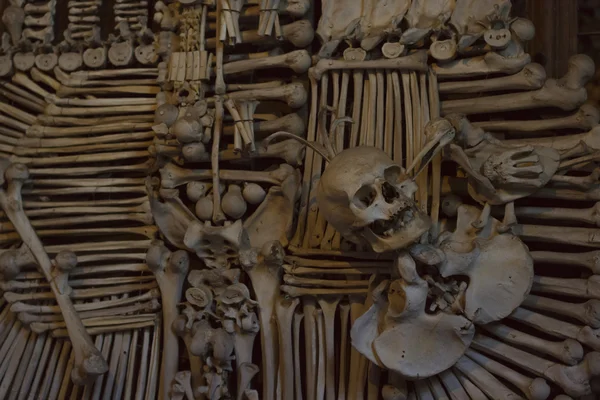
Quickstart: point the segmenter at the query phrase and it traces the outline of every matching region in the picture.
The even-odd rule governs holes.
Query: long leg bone
[[[542,297],[531,294],[530,293],[522,304],[523,307],[532,309],[536,311],[544,311],[576,319],[593,328],[600,328],[600,301],[595,299],[589,300],[583,303],[571,303],[545,297]]]
[[[485,369],[464,355],[453,367],[464,374],[486,394],[491,398],[500,400],[503,399],[507,400],[514,398],[518,398],[518,396],[504,385]]]
[[[600,122],[600,111],[595,105],[587,103],[580,107],[578,111],[566,117],[522,121],[490,121],[474,122],[473,125],[486,131],[496,131],[509,132],[513,131],[520,132],[533,132],[543,134],[547,131],[551,130],[568,129],[580,129],[586,131],[590,130]]]
[[[588,56],[580,55],[571,58],[567,74],[559,80],[549,79],[542,88],[535,91],[506,95],[501,95],[478,98],[476,103],[471,100],[451,100],[442,102],[442,114],[456,113],[477,114],[501,111],[505,112],[544,107],[555,107],[565,110],[572,110],[583,104],[587,99],[587,92],[584,87],[587,82],[593,75],[595,67],[593,62]]]
[[[541,331],[560,338],[576,340],[596,350],[600,349],[600,337],[597,331],[588,326],[583,327],[540,314],[532,311],[521,308],[517,308],[509,317]]]
[[[532,373],[545,378],[558,385],[568,394],[577,397],[586,395],[591,393],[591,389],[589,381],[592,376],[596,376],[600,371],[600,353],[596,352],[588,353],[580,364],[573,366],[567,366],[546,360],[490,338],[477,334],[473,341],[473,347],[484,352],[516,365]]]
[[[543,66],[533,63],[526,66],[516,74],[504,77],[477,80],[452,82],[443,82],[439,84],[439,88],[440,94],[469,93],[477,93],[497,91],[529,90],[538,89],[542,87],[546,79],[546,72]]]
[[[161,367],[160,379],[159,398],[168,400],[170,387],[177,371],[178,361],[178,339],[171,327],[177,315],[177,304],[180,300],[183,286],[189,265],[188,252],[181,250],[171,253],[166,247],[159,245],[150,247],[148,252],[147,261],[148,266],[154,273],[160,289],[163,307],[163,321],[164,349]]]
[[[23,240],[32,252],[50,285],[63,314],[64,319],[72,341],[75,354],[75,366],[72,371],[72,377],[75,383],[82,383],[106,372],[109,367],[86,332],[70,300],[68,291],[65,292],[65,287],[61,287],[55,277],[62,275],[57,270],[53,271],[53,266],[40,240],[37,236],[22,208],[21,189],[23,182],[29,177],[25,166],[17,164],[10,167],[6,172],[6,176],[9,182],[7,192],[0,190],[0,204]],[[68,259],[59,258],[56,265],[69,268]],[[64,279],[61,284],[67,284]]]
[[[290,300],[280,297],[275,303],[275,311],[277,316],[279,335],[279,367],[281,378],[281,390],[283,398],[294,398],[294,363],[292,335],[293,321],[295,310],[299,303],[299,299]]]
[[[519,345],[531,349],[536,352],[549,355],[556,358],[569,365],[574,365],[581,361],[583,357],[583,349],[580,343],[572,339],[566,339],[561,342],[548,341],[506,326],[500,323],[493,323],[484,326],[484,329],[507,342]]]

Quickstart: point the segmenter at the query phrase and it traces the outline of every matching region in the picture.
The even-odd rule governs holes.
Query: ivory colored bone
[[[556,314],[579,320],[586,325],[592,328],[600,328],[600,301],[595,299],[589,300],[583,303],[577,303],[567,302],[545,297],[542,297],[531,294],[530,293],[522,304],[523,307],[537,311],[545,311]]]
[[[492,374],[469,358],[470,357],[464,356],[455,364],[454,368],[462,373],[488,396],[493,399],[506,400],[520,398],[517,394],[513,392],[497,379]]]
[[[279,334],[279,372],[281,377],[282,393],[283,398],[294,398],[294,373],[298,374],[300,371],[294,371],[294,365],[293,342],[292,334],[293,330],[293,317],[296,309],[300,301],[299,299],[287,299],[283,297],[279,297],[276,301],[274,306],[277,319],[277,323]]]
[[[223,68],[223,72],[225,75],[234,74],[242,72],[273,68],[288,68],[297,74],[301,74],[305,72],[310,68],[312,61],[309,53],[305,50],[296,50],[289,53],[268,57],[254,59],[235,61],[224,64]]]
[[[314,39],[314,30],[310,21],[306,20],[299,20],[283,26],[281,27],[283,39],[289,42],[298,48],[303,48],[308,46]],[[270,37],[259,35],[258,31],[255,30],[251,31],[241,31],[242,42],[247,43],[268,43],[274,41]],[[211,50],[216,48],[216,38],[208,38],[206,41],[206,49]]]
[[[522,139],[518,139],[506,140],[505,142],[509,144],[535,144],[539,146],[543,146],[553,148],[561,152],[565,152],[574,148],[582,143],[593,150],[600,149],[600,127],[595,126],[589,131],[584,133],[554,137],[546,137]]]
[[[521,121],[491,121],[473,122],[473,126],[492,132],[497,131],[510,133],[511,132],[535,132],[540,135],[545,133],[549,130],[570,129],[579,129],[588,131],[600,123],[600,111],[594,104],[586,103],[580,107],[578,111],[566,117]]]
[[[108,365],[94,345],[78,317],[69,297],[69,292],[59,285],[59,281],[55,280],[56,274],[53,270],[53,265],[22,208],[21,188],[28,175],[27,167],[19,164],[14,164],[6,172],[6,176],[9,182],[7,191],[0,190],[0,204],[23,240],[31,250],[46,278],[50,283],[51,289],[62,312],[75,354],[75,366],[72,371],[72,378],[75,383],[80,384],[86,381],[104,373],[108,370]],[[66,261],[61,258],[60,262]]]
[[[171,253],[164,245],[158,244],[149,248],[147,259],[147,263],[149,267],[154,273],[160,289],[163,308],[163,355],[161,365],[160,381],[159,388],[160,398],[168,399],[171,385],[177,371],[178,359],[179,354],[178,349],[178,338],[171,328],[174,321],[177,316],[177,304],[181,298],[183,286],[189,266],[189,258],[188,253],[182,250]]]
[[[538,293],[563,295],[582,298],[600,299],[600,277],[594,275],[586,279],[573,279],[555,278],[535,275],[532,288],[532,292]]]
[[[386,69],[410,71],[427,71],[427,53],[422,51],[418,51],[408,56],[390,59],[355,61],[339,60],[321,59],[309,72],[316,80],[320,80],[325,73],[330,70],[361,69]]]
[[[566,339],[560,342],[554,341],[548,341],[507,326],[497,322],[485,325],[483,329],[490,333],[507,342],[531,349],[532,351],[551,356],[569,365],[574,365],[582,360],[584,353],[583,349],[580,343],[572,339]]]
[[[306,137],[306,128],[304,120],[301,116],[296,113],[292,113],[273,120],[257,121],[253,122],[253,129],[256,139],[264,138],[270,134],[280,131],[288,132],[300,137]],[[234,126],[230,125],[224,126],[223,135],[230,136],[234,134]]]
[[[479,334],[474,337],[472,346],[478,350],[518,366],[541,377],[544,377],[559,386],[568,394],[575,397],[583,396],[591,393],[591,389],[589,381],[592,376],[597,376],[600,372],[600,353],[596,352],[591,352],[586,355],[580,364],[572,366],[567,366],[546,360],[513,347],[500,342],[494,339]]]
[[[525,241],[551,243],[561,243],[595,248],[600,247],[600,237],[596,234],[597,229],[573,227],[569,227],[569,235],[564,235],[565,231],[563,227],[539,225],[518,225],[513,228],[513,233]]]
[[[521,392],[524,393],[529,400],[546,400],[550,394],[551,388],[544,379],[538,377],[533,379],[528,377],[501,364],[472,349],[467,349],[465,355],[483,367],[491,373],[504,379],[518,387]]]
[[[221,170],[219,172],[220,179],[227,181],[241,181],[263,183],[267,183],[275,185],[281,185],[295,170],[290,166],[286,164],[281,164],[277,170],[267,172],[259,171]],[[175,188],[193,181],[208,180],[212,179],[212,170],[187,170],[176,166],[171,163],[160,170],[161,176],[161,184],[163,188]]]
[[[568,322],[562,321],[522,308],[517,308],[509,318],[516,320],[541,331],[560,338],[567,339],[573,339],[596,350],[600,349],[600,340],[597,329],[593,329],[588,326],[579,326]]]
[[[472,99],[464,100],[450,100],[442,102],[442,113],[446,115],[452,113],[462,113],[470,115],[474,114],[515,111],[547,107],[555,107],[567,111],[572,110],[582,105],[587,99],[587,92],[584,85],[593,77],[595,69],[594,63],[588,56],[582,55],[572,56],[569,62],[569,68],[565,76],[560,79],[548,79],[542,88],[535,91],[485,97],[479,97],[475,103]]]
[[[286,102],[291,108],[300,108],[306,103],[308,95],[306,89],[302,83],[296,82],[287,85],[276,87],[260,89],[237,91],[229,93],[226,97],[229,99],[239,101],[262,100],[276,100]],[[214,102],[214,98],[209,98],[209,104]]]
[[[498,91],[506,91],[529,90],[538,89],[542,87],[546,79],[546,71],[542,65],[535,63],[527,65],[520,71],[513,75],[479,80],[462,81],[454,82],[443,82],[439,83],[439,90],[440,94],[478,93]]]
[[[600,227],[600,202],[589,208],[583,209],[574,208],[534,207],[515,207],[515,215],[519,218],[528,218],[540,220],[565,221],[574,222],[578,222],[586,224],[595,225]]]
[[[528,54],[524,54],[518,57],[507,57],[495,52],[489,52],[483,56],[476,56],[471,58],[456,60],[445,63],[436,63],[432,65],[432,69],[441,80],[455,78],[465,78],[485,76],[499,73],[509,75],[514,74],[518,72],[531,62],[531,58]]]
[[[60,107],[50,103],[45,110],[45,114],[53,116],[64,116],[105,115],[123,115],[139,113],[150,113],[154,112],[156,108],[156,104],[144,105],[125,105],[121,106],[117,105],[110,106],[86,107]],[[112,102],[118,104],[118,101]]]

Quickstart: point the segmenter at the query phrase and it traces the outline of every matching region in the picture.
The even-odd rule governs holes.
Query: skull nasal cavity
[[[382,185],[382,193],[384,198],[387,203],[391,203],[400,196],[399,195],[399,194],[395,187],[390,184],[386,182]]]

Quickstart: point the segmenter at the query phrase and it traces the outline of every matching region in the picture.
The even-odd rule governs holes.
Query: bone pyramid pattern
[[[0,244],[0,399],[190,399],[209,400],[542,399],[597,398],[600,372],[600,309],[598,233],[600,111],[588,101],[585,85],[596,74],[593,62],[585,55],[572,56],[566,76],[551,78],[523,49],[536,30],[529,21],[512,15],[509,0],[191,0],[39,1],[11,0],[1,12],[4,28],[0,49]]]

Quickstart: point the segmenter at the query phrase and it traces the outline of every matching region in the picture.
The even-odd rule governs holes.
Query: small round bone
[[[592,328],[600,328],[600,301],[595,299],[589,300],[583,303],[572,303],[534,295],[530,294],[522,304],[523,307],[532,309],[538,311],[545,311],[579,320],[586,325]]]

